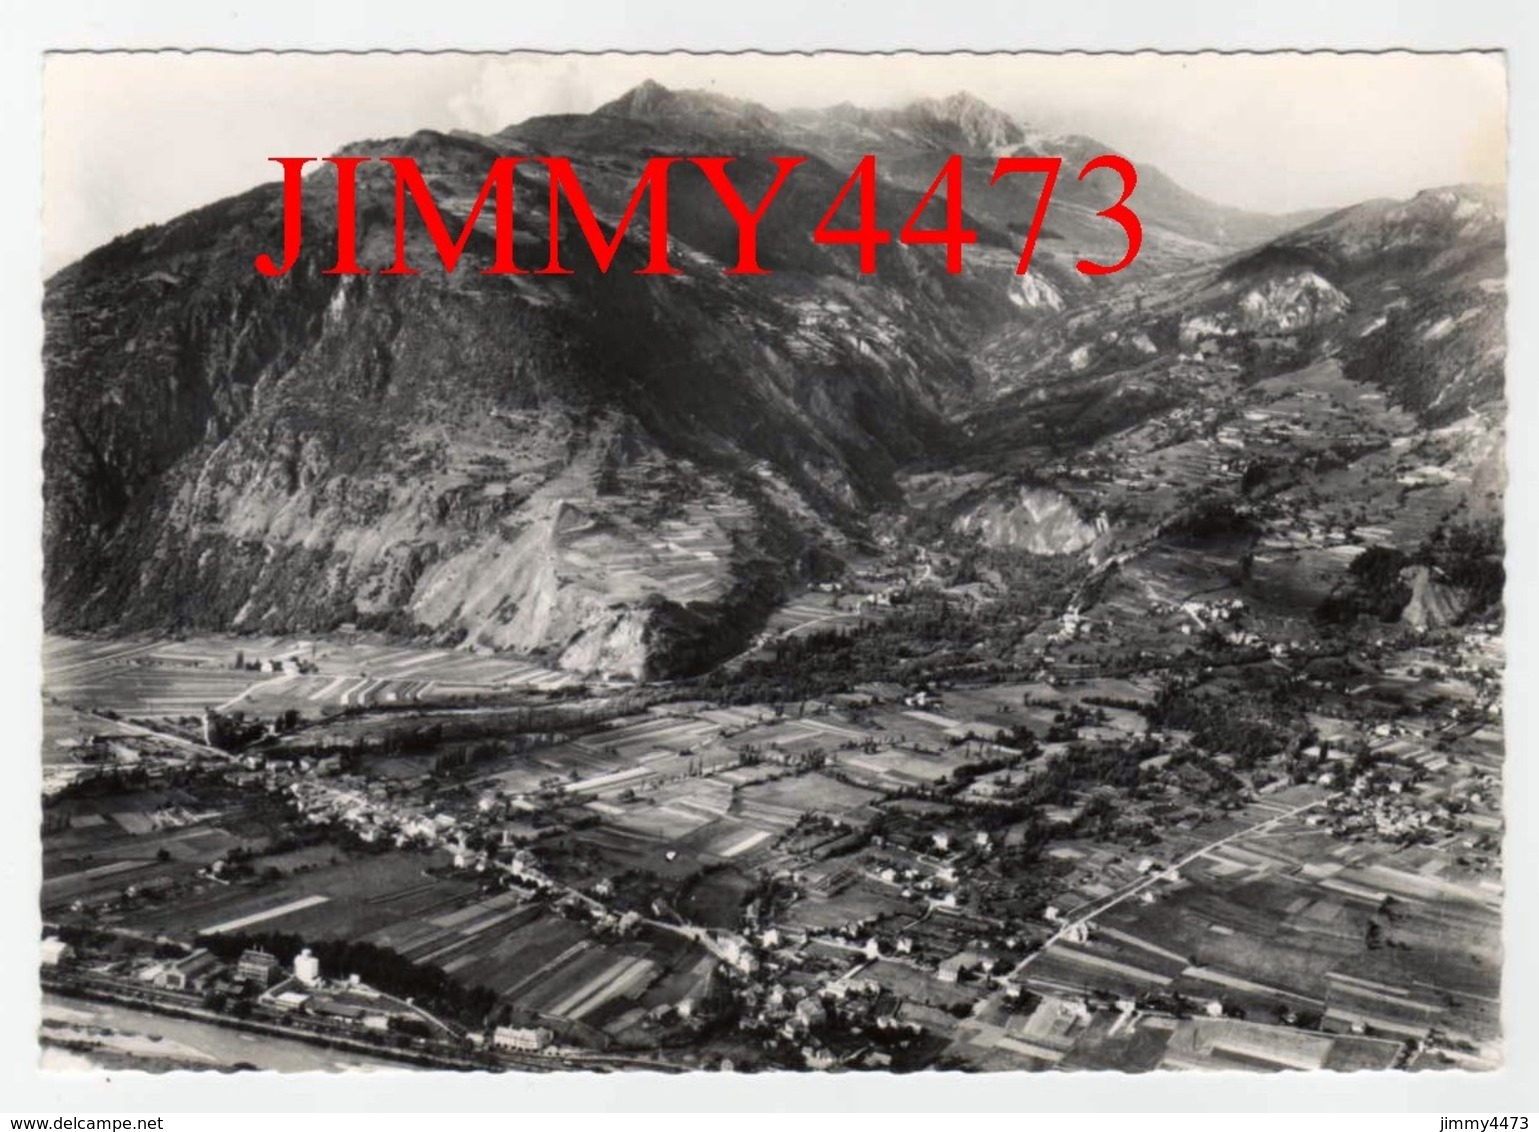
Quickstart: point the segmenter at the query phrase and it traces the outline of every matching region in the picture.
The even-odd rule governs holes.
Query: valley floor
[[[189,951],[223,935],[274,948],[342,940],[373,945],[486,994],[469,1013],[546,1027],[559,1048],[660,1050],[676,1064],[1036,1067],[1323,1067],[1499,1065],[1501,738],[1486,673],[1499,659],[1499,640],[1472,630],[1380,649],[1344,689],[1312,688],[1308,728],[1281,765],[1206,751],[1155,715],[1171,664],[1095,673],[1086,662],[999,682],[960,680],[922,690],[878,682],[797,703],[662,699],[646,707],[635,691],[588,695],[522,745],[497,738],[513,711],[553,713],[562,707],[359,708],[231,752],[205,745],[200,722],[160,680],[135,704],[136,663],[182,646],[54,643],[67,660],[68,694],[112,686],[110,709],[50,702],[49,714],[67,721],[55,765],[76,772],[46,810],[44,916],[93,976],[153,986]],[[1332,657],[1305,649],[1287,657],[1215,655],[1204,684],[1234,689],[1308,673]],[[394,667],[429,674],[440,657],[397,651]],[[218,987],[223,1007],[252,992],[228,977]],[[213,670],[190,668],[198,696]],[[1396,704],[1380,723],[1364,706]]]

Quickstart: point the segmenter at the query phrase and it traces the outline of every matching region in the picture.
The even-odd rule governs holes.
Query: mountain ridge
[[[1118,368],[1205,346],[1180,340],[1190,319],[1237,311],[1232,330],[1196,331],[1233,346],[1285,305],[1309,322],[1357,317],[1383,247],[1364,244],[1362,272],[1298,289],[1285,269],[1394,214],[1392,205],[1351,212],[1239,249],[1228,231],[1207,242],[1178,231],[1201,220],[1200,198],[1161,191],[1156,177],[1148,264],[1121,277],[1116,296],[1069,268],[1076,253],[1115,259],[1118,233],[1070,194],[1056,201],[1030,274],[1016,277],[1012,226],[1029,208],[983,206],[962,275],[947,274],[935,249],[887,247],[878,276],[860,276],[845,249],[814,246],[809,234],[849,171],[838,143],[809,157],[761,227],[761,261],[775,273],[747,282],[720,274],[736,253],[736,230],[701,177],[684,168],[672,186],[671,238],[685,273],[668,279],[631,276],[645,260],[644,233],[627,233],[611,274],[599,274],[571,219],[563,220],[565,278],[444,273],[421,226],[410,228],[406,250],[420,277],[326,277],[313,254],[285,278],[266,281],[249,268],[253,249],[275,246],[281,212],[279,186],[265,185],[114,240],[51,276],[45,292],[45,619],[52,630],[326,631],[349,623],[452,644],[514,650],[577,670],[650,678],[698,670],[739,649],[782,595],[872,542],[872,516],[904,508],[903,469],[961,460],[977,418],[1014,421],[1016,392],[1047,378],[1126,383]],[[346,149],[417,156],[453,230],[476,198],[491,153],[556,144],[574,160],[600,221],[612,229],[648,153],[752,137],[745,158],[809,134],[810,125],[725,96],[642,85],[589,115],[536,118],[487,136],[426,131]],[[1437,191],[1405,214],[1417,238],[1393,254],[1440,267],[1432,282],[1477,292],[1491,250]],[[884,129],[879,222],[896,230],[933,179],[948,133],[903,141],[888,112],[827,111]],[[1027,145],[1027,129],[977,100],[956,96],[906,110],[972,145]],[[360,258],[381,266],[393,256],[393,184],[386,168],[371,163],[358,176]],[[540,263],[549,237],[542,169],[522,165],[515,242],[524,263]],[[306,177],[304,239],[314,253],[334,241],[330,169]],[[1439,366],[1456,365],[1487,326],[1466,321],[1433,338]],[[1483,363],[1462,394],[1426,411],[1447,417],[1490,395],[1492,367]],[[1260,322],[1244,322],[1245,295],[1223,272],[1255,273]],[[768,171],[747,160],[733,174],[746,199],[763,193]],[[490,262],[492,225],[483,214],[464,254]],[[1086,329],[1106,317],[1128,332],[1114,349]],[[1404,365],[1370,356],[1384,342],[1365,332],[1362,364]],[[1413,400],[1431,401],[1430,377],[1404,382]],[[1131,324],[1119,303],[1153,296]],[[1116,413],[1137,413],[1136,400],[1118,394]],[[1096,232],[1107,249],[1080,246]]]

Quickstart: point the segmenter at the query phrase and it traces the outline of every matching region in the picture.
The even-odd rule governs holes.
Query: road
[[[1012,980],[1056,943],[1087,925],[1093,920],[1163,880],[1174,878],[1180,870],[1199,857],[1239,840],[1260,834],[1309,810],[1319,807],[1342,794],[1338,792],[1294,808],[1258,823],[1217,839],[1188,853],[1171,865],[1136,881],[1121,892],[1077,909],[1038,949],[1025,957],[1005,978]]]
[[[238,760],[238,755],[173,734],[118,718],[114,718],[97,711],[87,711],[86,713],[127,731],[186,748],[197,753],[214,757],[228,762]]]
[[[776,640],[784,640],[794,636],[799,633],[834,620],[847,619],[853,615],[857,617],[862,616],[862,611],[857,608],[856,610],[835,609],[821,616],[786,629],[777,634]]]
[[[82,670],[100,667],[109,667],[124,663],[131,657],[147,653],[163,647],[167,643],[159,640],[129,648],[123,651],[101,656],[92,657],[60,665],[50,665],[45,662],[45,685],[61,676]]]

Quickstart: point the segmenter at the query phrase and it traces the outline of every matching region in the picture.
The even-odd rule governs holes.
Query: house
[[[258,948],[249,948],[242,952],[237,964],[236,977],[238,982],[254,983],[263,988],[270,986],[281,967],[279,960],[274,956]]]
[[[222,963],[208,949],[200,949],[183,959],[165,967],[158,985],[170,990],[199,992],[211,982],[222,969]]]
[[[313,986],[320,981],[320,966],[318,958],[306,947],[294,958],[293,969],[294,976],[298,981],[307,986]]]
[[[805,1063],[809,1069],[818,1070],[830,1069],[837,1064],[837,1060],[831,1052],[823,1047],[804,1046],[801,1051]]]
[[[811,1029],[825,1024],[827,1020],[827,1013],[821,1002],[814,998],[809,997],[798,1003],[795,1009],[795,1017],[802,1026]]]
[[[41,941],[40,950],[40,960],[42,966],[49,967],[59,966],[73,958],[74,952],[72,946],[56,937],[47,937]]]
[[[741,972],[751,973],[758,968],[758,960],[751,950],[747,940],[732,933],[720,933],[716,939],[716,945],[710,948],[719,958]]]
[[[272,1004],[275,1009],[287,1013],[297,1013],[304,1009],[310,1001],[311,996],[299,991],[290,990],[282,992],[273,997]]]
[[[542,1027],[523,1028],[519,1027],[499,1026],[493,1032],[492,1043],[495,1048],[519,1052],[540,1052],[550,1045],[553,1039],[552,1031]]]
[[[356,1025],[362,1023],[366,1012],[364,1006],[328,998],[312,998],[308,1008],[311,1012],[322,1017]],[[297,992],[284,992],[288,994]]]
[[[942,961],[936,969],[936,977],[941,983],[956,984],[962,975],[980,965],[981,957],[976,953],[969,951],[961,951]]]

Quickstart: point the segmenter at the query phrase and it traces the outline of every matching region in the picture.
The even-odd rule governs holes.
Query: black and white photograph
[[[1435,52],[715,54],[56,52],[44,61],[41,501],[41,594],[40,750],[39,849],[37,1062],[45,1072],[940,1073],[1169,1074],[1489,1074],[1508,1066],[1503,1000],[1506,800],[1507,62],[1499,50]]]

